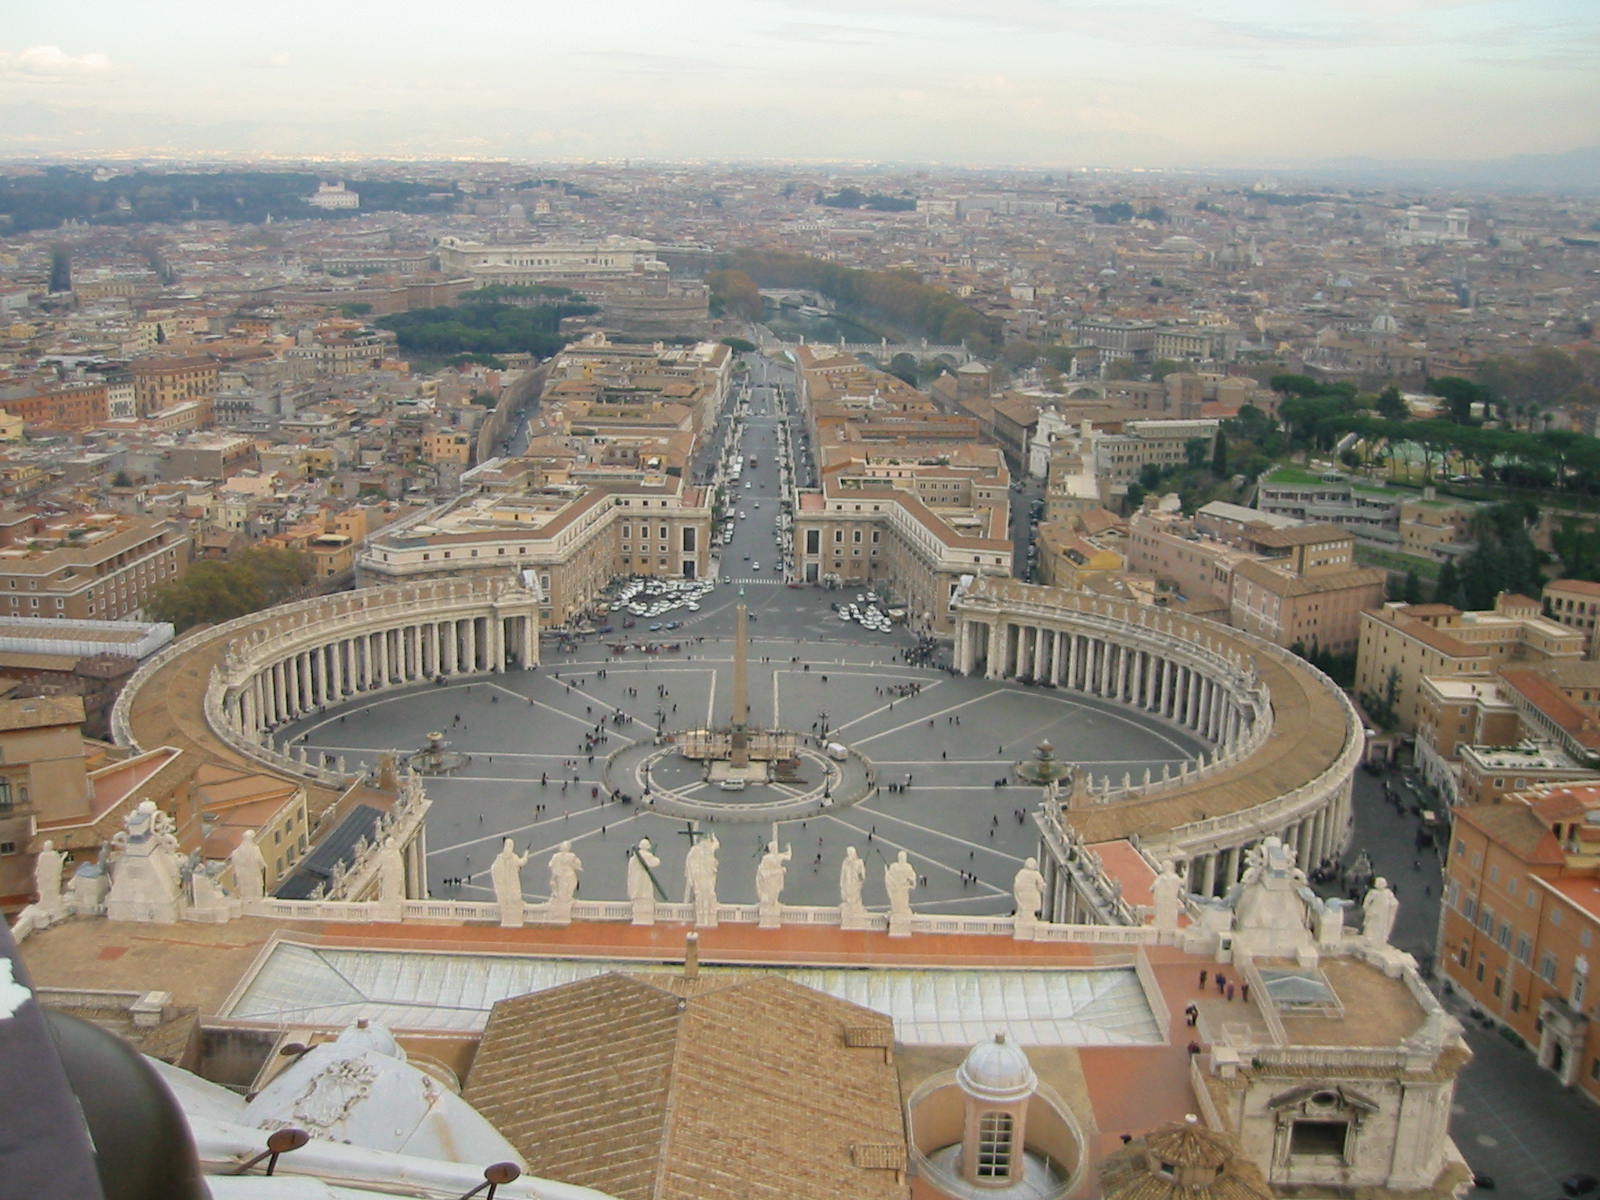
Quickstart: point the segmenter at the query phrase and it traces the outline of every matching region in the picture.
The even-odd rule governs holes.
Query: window
[[[0,855],[12,855],[17,853],[17,844],[13,841],[0,842]]]
[[[1547,951],[1540,956],[1539,975],[1545,982],[1553,984],[1556,982],[1557,968],[1557,960],[1553,952]]]
[[[1531,939],[1528,934],[1519,933],[1517,936],[1515,954],[1516,959],[1526,965],[1531,961]]]
[[[1502,921],[1500,925],[1496,940],[1498,945],[1502,948],[1509,948],[1512,935],[1512,929],[1508,922]]]
[[[1013,1144],[1013,1119],[1010,1113],[992,1112],[981,1115],[979,1123],[976,1175],[981,1179],[1009,1179],[1012,1172]]]
[[[1349,1128],[1348,1121],[1308,1120],[1298,1120],[1293,1123],[1291,1132],[1290,1151],[1292,1155],[1344,1158]]]

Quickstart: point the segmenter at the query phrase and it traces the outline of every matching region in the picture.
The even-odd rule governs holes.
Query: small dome
[[[979,1099],[994,1102],[1012,1102],[1025,1099],[1033,1094],[1037,1086],[1037,1078],[1026,1055],[1020,1047],[1006,1040],[1004,1033],[997,1033],[994,1039],[974,1046],[957,1072],[957,1083],[967,1094]]]
[[[338,1045],[352,1051],[367,1049],[403,1062],[407,1061],[407,1055],[389,1030],[385,1027],[363,1018],[342,1030],[335,1040]]]
[[[1372,332],[1383,334],[1393,334],[1398,332],[1398,323],[1392,315],[1385,313],[1374,318],[1371,324]]]

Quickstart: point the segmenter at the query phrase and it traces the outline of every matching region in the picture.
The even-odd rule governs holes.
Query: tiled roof
[[[537,1174],[599,1189],[623,1200],[904,1200],[910,1192],[894,1168],[903,1162],[905,1140],[897,1074],[883,1048],[848,1046],[845,1032],[876,1023],[891,1037],[887,1018],[780,978],[726,980],[640,977],[610,974],[496,1004],[467,1082],[466,1098],[510,1139]]]

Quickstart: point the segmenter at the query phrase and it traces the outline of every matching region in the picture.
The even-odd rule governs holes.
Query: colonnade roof
[[[141,684],[128,709],[128,726],[135,744],[143,748],[170,746],[183,752],[195,766],[212,761],[245,773],[271,774],[267,767],[232,748],[211,729],[204,712],[204,699],[213,669],[221,664],[226,646],[260,629],[281,625],[286,632],[290,629],[285,619],[270,612],[260,614],[260,621],[228,638],[205,639],[203,632],[190,637],[193,643],[158,666]],[[342,792],[297,776],[285,778],[306,788],[308,809],[316,814],[336,802]]]

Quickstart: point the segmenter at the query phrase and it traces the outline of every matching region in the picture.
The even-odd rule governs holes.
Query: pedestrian
[[[1225,992],[1227,985],[1227,981],[1226,977],[1223,973],[1218,972],[1215,977],[1216,986],[1219,994]]]
[[[1203,989],[1207,983],[1208,977],[1208,971],[1204,969],[1199,970],[1199,986]]]
[[[1241,985],[1241,998],[1243,1002],[1248,1003],[1249,999],[1250,986],[1247,982]]]

